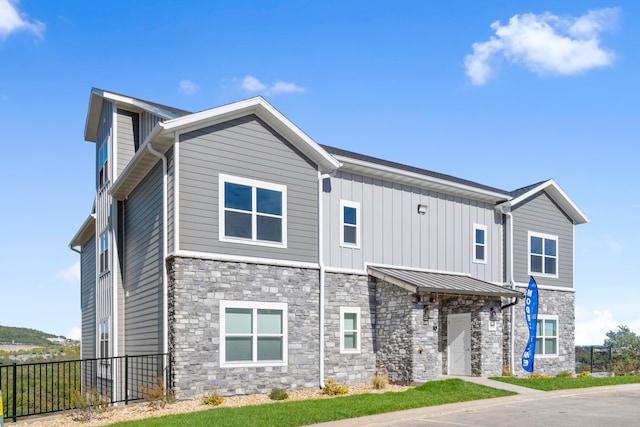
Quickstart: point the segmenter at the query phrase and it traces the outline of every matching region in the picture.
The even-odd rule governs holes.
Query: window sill
[[[558,274],[549,274],[533,272],[529,272],[528,274],[529,276],[547,278],[552,278],[556,279],[559,277]]]
[[[275,361],[271,362],[236,362],[238,363],[230,362],[221,363],[220,368],[231,368],[262,367],[278,367],[287,366],[287,363],[284,361]]]
[[[249,245],[278,248],[285,249],[287,248],[286,243],[276,242],[263,241],[247,239],[226,237],[220,237],[220,242],[236,243],[240,244]]]

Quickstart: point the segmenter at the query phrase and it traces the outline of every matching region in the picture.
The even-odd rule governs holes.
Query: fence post
[[[128,359],[128,355],[125,354],[124,375],[124,385],[125,401],[125,405],[128,405]]]
[[[591,346],[590,350],[591,352],[591,361],[590,365],[591,367],[590,371],[593,375],[594,367],[594,346]]]
[[[0,388],[0,427],[3,427],[4,425],[4,421],[3,406],[2,391]]]
[[[17,422],[17,363],[13,362],[13,382],[12,387],[13,395],[12,408],[13,414],[12,412],[13,417],[12,420],[14,423]]]

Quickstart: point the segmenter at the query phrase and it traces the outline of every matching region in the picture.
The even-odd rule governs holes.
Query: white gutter
[[[168,226],[167,222],[168,200],[168,176],[167,157],[154,149],[150,141],[146,145],[149,152],[162,160],[163,170],[163,186],[162,190],[163,194],[163,210],[162,214],[163,230],[162,256],[163,264],[166,263],[166,257],[168,253]],[[168,326],[168,281],[166,269],[166,265],[162,265],[163,303],[163,353],[167,354],[169,351],[168,339],[169,341]],[[167,388],[167,371],[165,368],[164,373],[164,377],[165,391]]]

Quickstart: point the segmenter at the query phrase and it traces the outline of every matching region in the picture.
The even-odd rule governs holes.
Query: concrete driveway
[[[514,396],[430,407],[320,424],[323,427],[370,427],[393,426],[411,427],[438,426],[463,426],[486,427],[504,426],[521,427],[527,426],[600,427],[640,426],[640,383],[627,385],[523,394]]]

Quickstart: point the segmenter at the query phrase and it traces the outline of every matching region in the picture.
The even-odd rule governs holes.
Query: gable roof
[[[166,119],[171,119],[191,113],[189,112],[160,104],[96,88],[92,88],[90,98],[85,127],[85,140],[92,142],[97,142],[99,124],[103,104],[105,100],[110,100],[115,102],[120,105],[125,106],[137,111],[145,111],[157,115]]]
[[[532,196],[543,191],[548,194],[555,203],[573,220],[574,224],[581,224],[589,222],[588,218],[552,178],[549,180],[513,191],[513,199],[507,201],[498,205],[496,208],[500,208],[504,207],[508,209],[512,209]]]
[[[149,148],[162,153],[166,152],[175,141],[175,133],[183,133],[253,114],[261,119],[312,161],[317,164],[322,173],[329,173],[337,170],[341,164],[322,147],[314,141],[277,110],[262,97],[255,97],[249,99],[198,112],[177,117],[157,124],[113,185],[111,192],[114,197],[121,199],[126,197],[137,185],[158,161],[157,157],[150,152]]]
[[[398,163],[361,154],[333,147],[322,145],[323,148],[342,163],[341,169],[351,172],[402,183],[409,185],[431,189],[473,199],[494,203],[502,202],[511,198],[510,192],[449,175]]]

